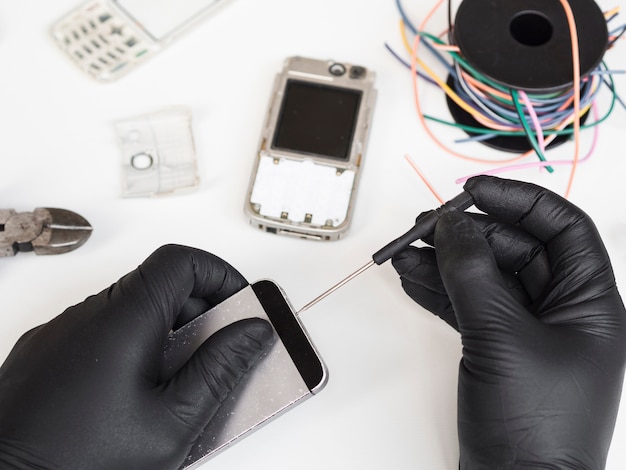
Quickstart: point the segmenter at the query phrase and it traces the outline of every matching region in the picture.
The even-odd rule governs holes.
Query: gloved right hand
[[[469,180],[465,186],[484,215],[453,212],[442,215],[434,231],[434,248],[409,248],[391,259],[404,289],[412,299],[439,316],[460,332],[463,348],[458,387],[458,426],[461,470],[541,469],[598,470],[604,468],[620,401],[626,361],[626,312],[616,286],[609,258],[598,233],[590,218],[574,205],[551,192],[535,185],[490,177],[478,177]]]

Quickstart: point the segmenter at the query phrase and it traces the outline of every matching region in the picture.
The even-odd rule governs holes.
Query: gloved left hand
[[[18,342],[0,369],[0,468],[53,470],[107,469],[111,470],[176,469],[181,465],[197,438],[229,393],[271,344],[272,330],[268,322],[260,319],[242,320],[219,331],[206,341],[185,366],[169,381],[162,383],[158,378],[165,339],[178,320],[193,318],[246,286],[247,282],[233,267],[215,256],[199,250],[173,245],[157,249],[142,265],[102,292],[67,310],[49,322],[25,334]]]

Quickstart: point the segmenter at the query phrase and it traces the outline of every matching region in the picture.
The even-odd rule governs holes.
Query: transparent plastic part
[[[52,25],[51,32],[56,43],[80,68],[99,81],[112,81],[132,70],[135,66],[153,56],[207,16],[216,7],[227,0],[87,0],[76,7]]]
[[[122,196],[127,197],[155,196],[193,189],[199,184],[196,154],[191,123],[191,111],[185,106],[176,106],[133,118],[115,122],[114,126],[122,156]]]

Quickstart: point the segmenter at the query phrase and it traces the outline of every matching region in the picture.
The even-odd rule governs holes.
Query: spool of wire
[[[577,163],[587,160],[592,153],[598,134],[598,125],[609,117],[617,102],[626,107],[616,92],[612,76],[616,72],[608,69],[603,56],[626,31],[626,25],[609,27],[618,15],[619,7],[603,13],[594,0],[464,0],[460,3],[453,22],[451,0],[447,0],[448,12],[447,43],[441,36],[427,32],[426,27],[434,13],[446,0],[434,0],[435,4],[417,28],[406,15],[400,0],[396,1],[401,18],[400,28],[404,44],[411,57],[410,61],[405,60],[386,43],[386,48],[412,72],[414,101],[421,123],[434,142],[451,155],[470,161],[502,166],[482,171],[475,174],[494,174],[515,169],[542,167],[552,172],[555,165],[571,165],[570,177],[565,196],[569,193]],[[428,126],[429,121],[464,130],[466,137],[454,140],[458,143],[477,141],[494,148],[519,155],[504,158],[469,156],[449,148],[441,142]],[[443,90],[453,121],[426,114],[422,110],[417,77]],[[544,151],[568,140],[574,140],[575,147],[573,159],[547,161]],[[447,80],[442,79],[417,53],[422,45],[448,72]],[[593,141],[587,154],[580,159],[580,130],[593,127]],[[599,91],[608,89],[611,95],[609,107],[601,116],[595,102]],[[540,161],[518,163],[534,153]],[[457,183],[466,180],[469,176],[456,179]],[[412,43],[407,34],[413,33]]]
[[[600,76],[591,74],[601,68],[601,61],[608,45],[608,31],[605,16],[593,0],[570,0],[569,4],[575,20],[577,36],[583,38],[576,52],[571,49],[570,30],[565,12],[557,0],[510,0],[494,2],[487,0],[463,0],[457,11],[450,40],[459,47],[460,60],[455,61],[455,73],[449,75],[447,83],[461,98],[486,118],[481,122],[448,97],[447,104],[456,123],[481,129],[500,128],[538,133],[555,129],[573,113],[573,57],[578,54],[580,73],[581,124],[588,117],[589,105],[599,88]],[[490,146],[507,151],[524,152],[532,148],[527,135],[497,135],[467,131],[469,135]],[[545,147],[549,148],[567,140],[568,134],[556,135]],[[571,124],[564,129],[571,129]]]

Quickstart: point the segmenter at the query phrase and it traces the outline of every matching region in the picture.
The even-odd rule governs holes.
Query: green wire
[[[542,150],[539,145],[535,134],[531,128],[525,116],[524,111],[519,101],[519,94],[517,90],[511,89],[510,92],[516,110],[519,116],[522,126],[531,145],[538,157],[542,161],[547,161],[544,155]],[[555,170],[550,166],[546,166],[547,171],[551,173]]]

